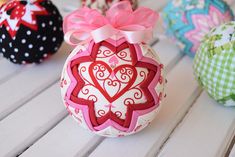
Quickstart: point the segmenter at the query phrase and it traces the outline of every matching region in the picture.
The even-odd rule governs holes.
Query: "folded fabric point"
[[[231,9],[224,0],[171,0],[166,6],[161,14],[163,19],[166,30],[166,34],[173,39],[174,42],[178,45],[182,52],[190,56],[190,57],[194,57],[197,50],[204,36],[213,28],[222,24],[230,21],[234,19],[233,13]]]

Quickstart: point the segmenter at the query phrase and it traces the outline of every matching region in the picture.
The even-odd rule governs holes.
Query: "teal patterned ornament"
[[[235,106],[235,22],[229,22],[211,30],[211,32],[205,36],[205,37],[197,52],[195,57],[193,66],[195,74],[199,82],[208,93],[213,98],[220,103],[224,104],[226,106]]]
[[[182,52],[192,57],[194,57],[197,50],[204,36],[213,28],[222,24],[230,21],[234,19],[233,13],[228,5],[222,0],[171,0],[163,10],[162,15],[163,20],[167,31],[167,34],[175,40],[177,45],[181,48]]]

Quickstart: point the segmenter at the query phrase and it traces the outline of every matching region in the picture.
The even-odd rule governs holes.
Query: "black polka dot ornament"
[[[53,54],[57,52],[63,41],[62,17],[59,12],[55,5],[49,0],[12,0],[2,6],[0,10],[0,53],[2,53],[4,57],[8,59],[12,62],[17,64],[40,63],[47,58]]]

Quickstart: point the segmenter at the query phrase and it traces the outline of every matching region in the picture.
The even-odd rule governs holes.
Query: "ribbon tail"
[[[152,29],[146,29],[148,30],[132,31],[121,31],[121,35],[122,33],[123,35],[127,40],[129,43],[134,44],[144,42],[146,43],[153,38],[153,36]]]

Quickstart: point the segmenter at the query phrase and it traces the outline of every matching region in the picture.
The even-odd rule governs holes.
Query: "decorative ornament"
[[[105,13],[113,4],[118,2],[121,1],[126,1],[124,0],[79,0],[81,1],[83,6],[86,6],[90,8],[99,10],[100,12]],[[128,1],[132,4],[132,8],[135,9],[137,8],[138,4],[138,0],[125,0]]]
[[[162,15],[167,30],[167,34],[171,36],[175,40],[177,44],[182,50],[185,53],[192,57],[194,57],[197,50],[204,36],[214,27],[229,21],[233,20],[234,16],[229,6],[222,0],[171,0],[168,4],[164,9]]]
[[[11,62],[19,64],[36,63],[40,63],[46,58],[55,53],[59,48],[63,40],[62,19],[61,15],[57,9],[50,0],[38,0],[34,1],[20,0],[13,0],[3,5],[0,11],[0,51],[4,57],[9,59]]]
[[[225,106],[235,106],[235,22],[230,22],[213,29],[204,39],[195,57],[194,64],[194,68],[195,74],[197,78],[200,83],[209,94],[213,98],[220,103],[225,104]]]
[[[107,11],[106,16],[101,15],[98,11],[86,8],[79,9],[65,18],[64,28],[66,41],[70,44],[77,45],[70,55],[65,63],[61,79],[61,88],[63,100],[66,107],[71,114],[81,126],[98,134],[103,136],[114,137],[126,136],[137,132],[146,127],[155,117],[159,109],[160,103],[164,95],[163,91],[165,82],[163,74],[163,67],[155,53],[150,47],[142,42],[151,39],[152,30],[157,19],[157,14],[151,10],[146,8],[140,8],[135,11],[132,11],[130,2],[120,2],[115,4]],[[76,43],[76,41],[82,41],[82,43]]]

